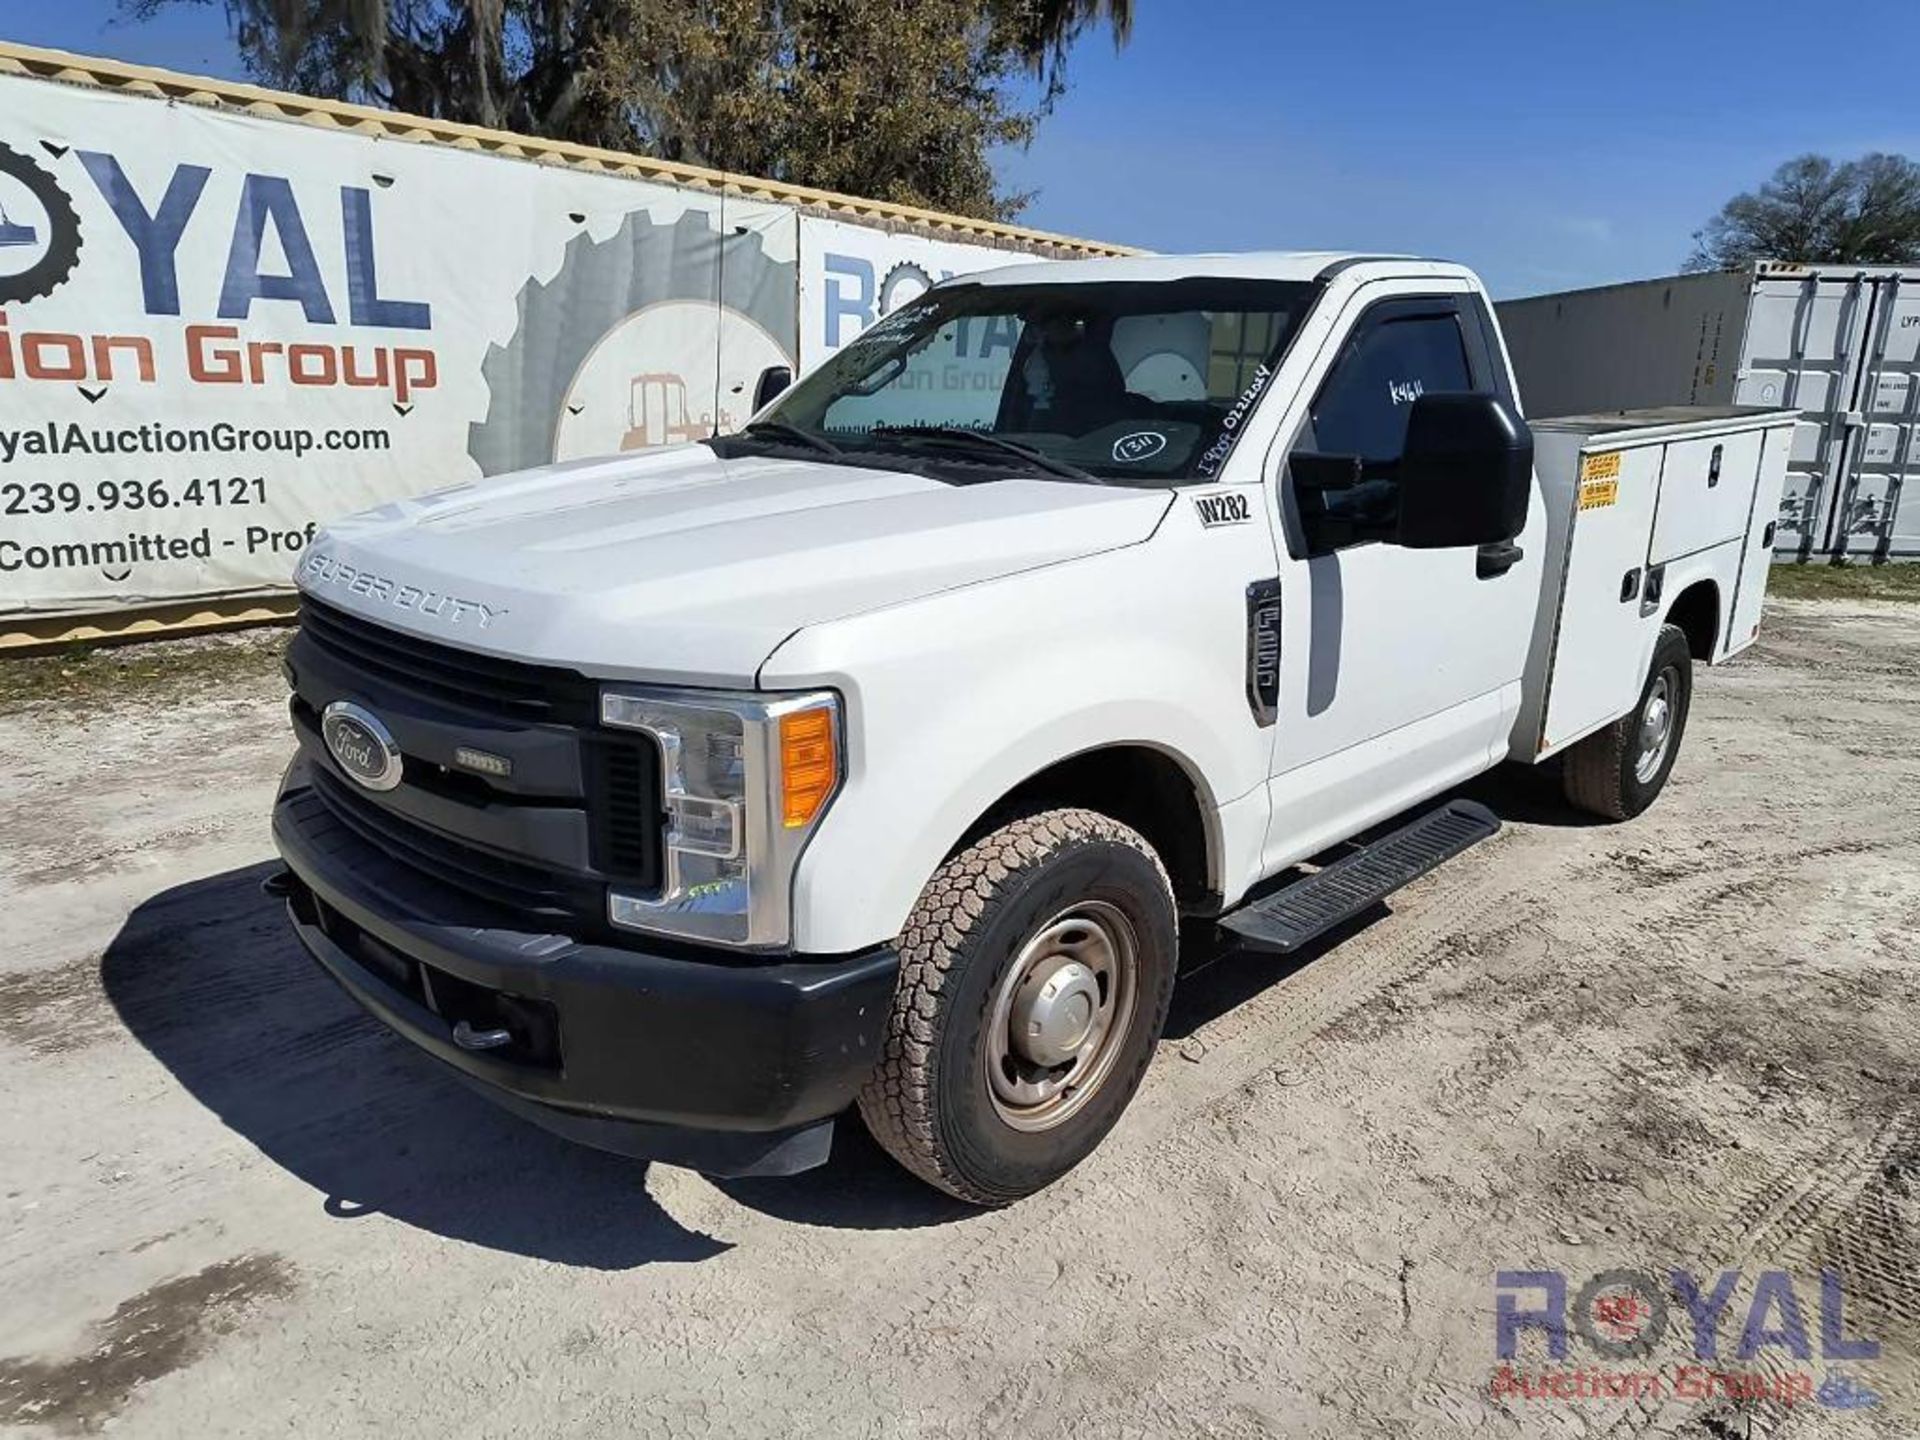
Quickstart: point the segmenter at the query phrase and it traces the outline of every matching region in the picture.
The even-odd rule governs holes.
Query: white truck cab
[[[1793,417],[1786,411],[1652,412],[1527,424],[1486,294],[1468,269],[1414,259],[1281,253],[1030,264],[941,283],[779,394],[738,435],[464,484],[330,525],[299,566],[304,621],[288,657],[299,749],[275,808],[285,891],[300,938],[358,1000],[510,1108],[584,1142],[722,1173],[782,1173],[820,1163],[848,1106],[909,1169],[966,1200],[1002,1204],[1044,1186],[1087,1155],[1119,1117],[1151,1059],[1175,977],[1180,919],[1212,920],[1237,944],[1293,950],[1499,826],[1488,810],[1447,792],[1500,762],[1560,759],[1570,801],[1616,820],[1642,811],[1664,785],[1685,728],[1693,662],[1720,663],[1753,639]]]

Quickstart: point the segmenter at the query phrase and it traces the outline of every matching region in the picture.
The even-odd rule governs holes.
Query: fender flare
[[[995,746],[994,752],[964,765],[967,783],[951,788],[911,831],[888,830],[882,845],[873,831],[879,817],[831,808],[797,865],[793,890],[796,945],[808,950],[840,950],[892,939],[905,923],[927,882],[974,828],[1005,799],[1048,770],[1078,756],[1124,747],[1151,750],[1170,759],[1191,787],[1199,813],[1209,887],[1218,892],[1225,883],[1227,839],[1221,824],[1221,802],[1202,765],[1168,733],[1194,728],[1195,720],[1157,725],[1137,706],[1130,706],[1132,724],[1120,724],[1099,710],[1064,713]],[[829,940],[820,933],[824,915],[838,916],[852,893],[849,879],[834,861],[848,848],[880,857],[861,874],[857,898],[869,917],[861,940],[836,931]]]
[[[1678,599],[1703,581],[1713,587],[1716,610],[1716,635],[1724,635],[1726,601],[1709,550],[1668,564],[1662,588],[1660,626],[1650,627],[1641,655],[1639,673],[1643,680],[1649,671],[1661,628],[1668,624]],[[1710,664],[1715,663],[1710,659],[1699,663]]]

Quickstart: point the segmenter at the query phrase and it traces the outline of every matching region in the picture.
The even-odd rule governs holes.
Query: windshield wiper
[[[774,419],[767,419],[748,423],[739,433],[747,435],[762,434],[793,440],[819,452],[837,456],[845,453],[841,447],[819,435],[787,422]]]
[[[1036,449],[991,433],[954,426],[922,425],[882,425],[873,427],[872,434],[927,440],[963,448],[990,449],[1015,456],[1048,473],[1085,482],[1105,484],[1105,480],[1067,462],[1056,459]]]

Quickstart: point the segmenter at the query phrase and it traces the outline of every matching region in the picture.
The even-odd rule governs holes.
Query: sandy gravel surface
[[[275,677],[134,694],[71,719],[45,704],[0,717],[0,1137],[0,1424],[149,1435],[1381,1435],[1912,1436],[1920,1426],[1920,609],[1803,601],[1777,607],[1755,652],[1702,678],[1684,754],[1659,806],[1626,827],[1578,824],[1528,772],[1476,785],[1508,827],[1299,965],[1234,956],[1182,986],[1168,1039],[1133,1109],[1099,1155],[1047,1194],[1001,1213],[971,1213],[915,1186],[854,1133],[826,1169],[790,1181],[721,1182],[574,1149],[498,1114],[358,1013],[298,952],[258,883],[270,867],[265,812],[287,744]],[[1609,1360],[1576,1336],[1558,1363],[1538,1330],[1521,1336],[1515,1376],[1650,1373],[1665,1389],[1586,1400],[1496,1393],[1499,1272],[1560,1271],[1572,1293],[1598,1271],[1658,1276],[1669,1320],[1651,1355]],[[1682,1393],[1696,1338],[1672,1271],[1733,1285],[1715,1333],[1721,1389],[1755,1386],[1779,1400]],[[1838,1275],[1846,1306],[1832,1340],[1878,1342],[1878,1357],[1836,1360],[1821,1331],[1821,1270]],[[1855,1382],[1851,1409],[1799,1393],[1839,1375]],[[1755,1300],[1772,1341],[1737,1354]]]

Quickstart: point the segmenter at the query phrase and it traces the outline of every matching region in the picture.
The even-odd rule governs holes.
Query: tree
[[[1026,145],[1065,87],[1065,56],[1088,29],[1104,21],[1120,45],[1131,32],[1130,0],[504,0],[222,0],[244,63],[263,82],[313,95],[361,101],[434,118],[629,150],[776,179],[991,218],[1012,216],[1029,197],[1002,193],[991,170],[995,148]],[[177,4],[209,4],[214,0],[119,0],[138,19]]]
[[[650,154],[786,181],[981,216],[1004,217],[1017,211],[1026,197],[1001,193],[991,167],[994,149],[1025,145],[1064,85],[1058,61],[1077,29],[1071,20],[1049,32],[1032,6],[999,0],[781,0],[604,0],[620,14],[611,37],[595,54],[589,85],[599,101],[623,109],[632,139]]]
[[[1899,155],[1875,153],[1841,164],[1812,153],[1784,163],[1759,190],[1736,196],[1694,236],[1695,248],[1686,265],[1689,270],[1737,268],[1764,258],[1807,263],[1920,264],[1920,163]]]
[[[1002,0],[998,7],[1001,23],[1016,27],[1018,42],[1035,72],[1060,75],[1066,54],[1083,31],[1106,18],[1117,46],[1124,46],[1130,38],[1132,26],[1132,0]]]
[[[589,101],[588,66],[606,31],[611,8],[601,0],[118,0],[123,12],[141,21],[175,6],[223,3],[242,62],[263,83],[314,96],[366,103],[434,118],[589,144],[619,145],[628,139],[618,115],[596,110]]]

